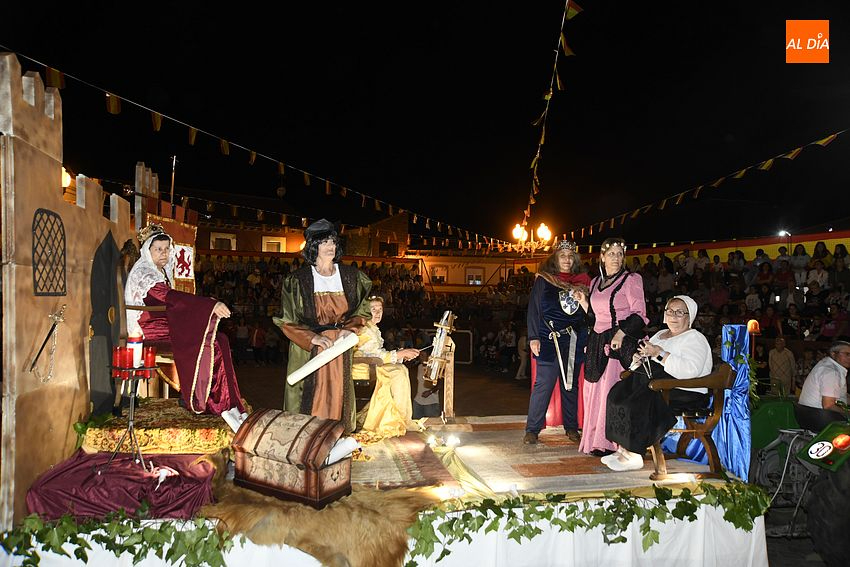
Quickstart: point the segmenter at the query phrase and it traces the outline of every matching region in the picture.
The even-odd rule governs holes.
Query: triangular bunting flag
[[[563,33],[561,33],[561,45],[565,56],[575,56],[575,54],[567,44]]]
[[[302,217],[302,226],[303,228],[307,228],[308,224],[308,218],[304,217]]]
[[[764,171],[770,170],[774,164],[776,159],[772,158],[771,158],[759,164],[758,169]]]
[[[418,215],[414,214],[412,218],[412,222],[414,225],[417,224],[418,220]]]
[[[365,208],[366,198],[366,196],[361,194],[361,208]]]
[[[683,192],[678,195],[676,201],[675,200],[675,205],[680,205],[682,202],[687,191],[685,192]]]
[[[256,151],[251,151],[249,154],[249,159],[248,161],[249,165],[254,165],[256,160]]]
[[[223,155],[228,156],[230,155],[229,143],[227,140],[221,139],[220,140],[220,150]]]
[[[231,213],[233,217],[238,217],[238,207],[235,205],[231,205]]]
[[[557,88],[559,91],[563,91],[564,87],[559,74],[556,65],[555,70],[555,75]]]
[[[330,181],[326,180],[325,183],[325,193],[326,195],[330,195],[332,194],[332,190]]]
[[[616,219],[612,218],[610,220],[610,228],[613,229],[615,225],[615,220]]]
[[[663,199],[665,200],[662,200],[658,207],[659,210],[664,210],[666,206],[667,202],[667,199]]]
[[[712,187],[716,188],[720,185],[725,181],[726,177],[721,177],[713,182],[711,185]]]
[[[547,111],[545,109],[544,112],[534,121],[532,123],[533,126],[539,126],[544,120],[546,116]]]
[[[640,213],[640,209],[636,209],[631,213],[630,217],[631,219],[635,219]]]
[[[697,199],[698,198],[700,193],[703,188],[703,186],[701,185],[694,190],[693,199]]]
[[[652,209],[653,205],[654,204],[647,204],[649,205],[645,205],[642,210],[642,214],[646,214],[647,213]]]
[[[822,146],[826,146],[827,145],[836,139],[838,135],[839,134],[835,133],[822,139],[818,141],[814,142],[814,144]]]
[[[786,158],[792,160],[796,158],[801,152],[803,148],[797,148],[793,150],[779,157],[783,158]]]
[[[63,73],[55,69],[50,67],[45,67],[45,83],[47,87],[51,87],[61,89],[65,88],[65,77]]]
[[[529,200],[529,204],[536,204],[536,201],[532,195]]]
[[[381,205],[379,200],[375,199],[374,202],[374,207],[375,211],[382,211]]]
[[[347,197],[347,193],[348,191],[347,187],[342,186],[340,190],[340,194],[343,198]]]
[[[195,144],[198,131],[196,128],[191,128],[190,126],[189,131],[189,144],[190,146],[194,146]]]
[[[121,99],[117,96],[106,92],[106,104],[107,112],[111,114],[116,115],[121,112]]]
[[[425,224],[425,228],[428,229],[430,229],[430,219],[428,218],[426,218]]]
[[[388,214],[389,216],[393,216],[393,207],[390,203],[390,205],[388,205]]]
[[[280,175],[284,175],[285,173],[285,164],[282,162],[278,162],[278,174]]]
[[[744,168],[733,175],[734,180],[735,179],[740,179],[744,177],[748,168]]]
[[[437,230],[438,232],[442,232],[442,227],[441,222],[438,221],[437,224]]]
[[[264,211],[258,209],[257,212],[257,220],[259,221],[263,221],[264,219]]]
[[[620,218],[620,222],[621,226],[623,223],[624,225],[625,219],[627,215],[625,212]]]
[[[567,7],[566,19],[571,19],[583,11],[583,9],[577,4],[574,1],[570,0]]]
[[[303,182],[305,187],[307,187],[311,186],[311,177],[309,173],[305,172],[303,172]]]
[[[151,111],[152,126],[154,131],[159,132],[161,128],[162,122],[162,116],[159,112]]]

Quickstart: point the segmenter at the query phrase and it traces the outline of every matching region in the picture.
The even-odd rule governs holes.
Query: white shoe
[[[618,459],[621,455],[619,448],[618,451],[605,456],[601,457],[601,463],[607,466],[613,461]]]
[[[642,469],[644,466],[643,456],[623,450],[623,454],[618,456],[618,458],[605,464],[612,470],[619,472],[638,470]]]
[[[241,423],[237,417],[229,410],[228,411],[222,412],[221,416],[228,425],[233,431],[235,433],[239,430]]]

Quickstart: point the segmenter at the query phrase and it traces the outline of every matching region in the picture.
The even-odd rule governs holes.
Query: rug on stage
[[[234,433],[220,416],[194,414],[178,405],[178,399],[147,398],[142,400],[135,411],[134,427],[139,444],[143,453],[179,454],[209,454],[230,446]],[[112,452],[127,428],[128,423],[125,410],[125,417],[112,419],[100,427],[90,427],[86,432],[83,447],[87,452]],[[126,439],[122,451],[129,452],[129,442]]]
[[[455,485],[455,480],[425,441],[421,433],[409,432],[403,437],[385,438],[376,443],[366,445],[363,450],[363,458],[352,462],[352,484],[382,489],[439,485]]]
[[[189,519],[195,515],[198,509],[212,501],[212,479],[215,471],[210,461],[198,461],[199,455],[146,455],[146,462],[154,466],[154,471],[146,471],[127,454],[119,454],[107,468],[109,453],[88,454],[80,450],[67,460],[55,466],[36,480],[28,491],[26,500],[29,513],[37,513],[46,519],[55,520],[68,513],[78,518],[100,518],[122,509],[132,516],[144,501],[149,505],[148,517]]]

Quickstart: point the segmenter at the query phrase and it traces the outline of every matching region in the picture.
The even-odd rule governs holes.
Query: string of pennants
[[[749,171],[769,171],[779,159],[795,160],[806,147],[813,146],[826,147],[838,137],[849,130],[844,129],[812,142],[808,143],[789,151],[720,177],[709,183],[703,184],[669,196],[654,202],[640,206],[633,210],[623,212],[608,219],[595,222],[578,229],[563,234],[562,238],[566,239],[568,233],[571,240],[581,239],[596,234],[602,233],[606,228],[613,229],[617,226],[622,226],[628,219],[635,219],[654,210],[663,211],[672,206],[679,206],[688,199],[697,199],[707,190],[717,189],[723,184],[731,180],[742,179]]]
[[[564,28],[565,21],[571,19],[583,11],[577,3],[571,0],[566,0],[560,27],[558,41],[555,51],[554,63],[547,92],[544,96],[545,106],[542,114],[532,124],[540,127],[540,134],[537,148],[530,165],[532,182],[526,207],[523,211],[523,219],[521,225],[526,227],[531,216],[532,207],[536,202],[536,197],[540,192],[540,183],[538,171],[546,135],[546,129],[550,106],[555,90],[564,91],[563,82],[558,72],[558,61],[562,51],[565,58],[576,55],[566,43]]]
[[[242,229],[248,228],[246,221],[242,217],[245,211],[256,216],[256,221],[263,230],[268,230],[268,226],[275,226],[297,228],[305,228],[318,219],[230,203],[203,197],[181,195],[177,194],[174,201],[179,200],[183,209],[205,210],[208,215],[219,209],[229,212],[235,223]],[[441,233],[445,230],[446,237],[407,232],[405,240],[408,247],[435,248],[456,248],[460,250],[485,250],[501,252],[510,248],[509,243],[450,225],[445,225],[439,221],[434,221],[436,230]],[[370,235],[380,241],[386,240],[388,244],[392,242],[401,242],[399,235],[394,231],[378,227],[372,229],[359,225],[340,223],[340,234],[355,234],[359,236]],[[134,189],[131,185],[115,180],[101,179],[100,184],[120,186],[125,195],[134,195]],[[425,219],[426,228],[430,228],[432,219]]]
[[[505,241],[482,235],[406,209],[364,193],[357,191],[328,179],[214,134],[127,98],[112,93],[76,76],[63,72],[44,63],[0,44],[0,49],[9,51],[44,68],[45,83],[48,87],[65,88],[66,79],[70,79],[102,93],[105,99],[105,107],[107,112],[114,115],[121,114],[122,102],[150,113],[152,129],[156,132],[160,132],[164,119],[187,128],[187,141],[189,146],[195,146],[199,134],[216,140],[222,156],[231,156],[236,149],[247,153],[247,165],[254,166],[258,158],[274,163],[282,183],[286,174],[291,172],[300,176],[305,187],[322,186],[326,196],[337,195],[343,198],[359,199],[361,209],[371,207],[377,212],[385,213],[389,217],[407,212],[413,225],[436,231],[451,236],[455,233],[467,235],[467,241],[472,240],[469,236],[474,235],[474,242],[486,241],[505,246],[509,244]],[[258,218],[267,214],[282,214],[274,211],[257,210]],[[253,209],[239,205],[227,204],[234,209]],[[298,216],[305,228],[310,219]],[[431,239],[436,242],[446,238],[435,237]],[[207,200],[208,211],[211,202],[215,206],[215,202]],[[283,221],[282,226],[294,226]]]

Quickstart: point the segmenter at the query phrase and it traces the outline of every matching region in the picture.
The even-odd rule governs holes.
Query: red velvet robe
[[[216,300],[197,296],[169,288],[165,283],[158,283],[148,291],[144,299],[145,304],[149,306],[166,305],[166,312],[144,312],[139,321],[145,335],[145,343],[171,343],[181,388],[181,397],[187,409],[196,413],[204,413],[218,415],[236,406],[240,412],[245,411],[242,402],[231,357],[229,342],[224,333],[217,333],[219,318],[212,313]]]

